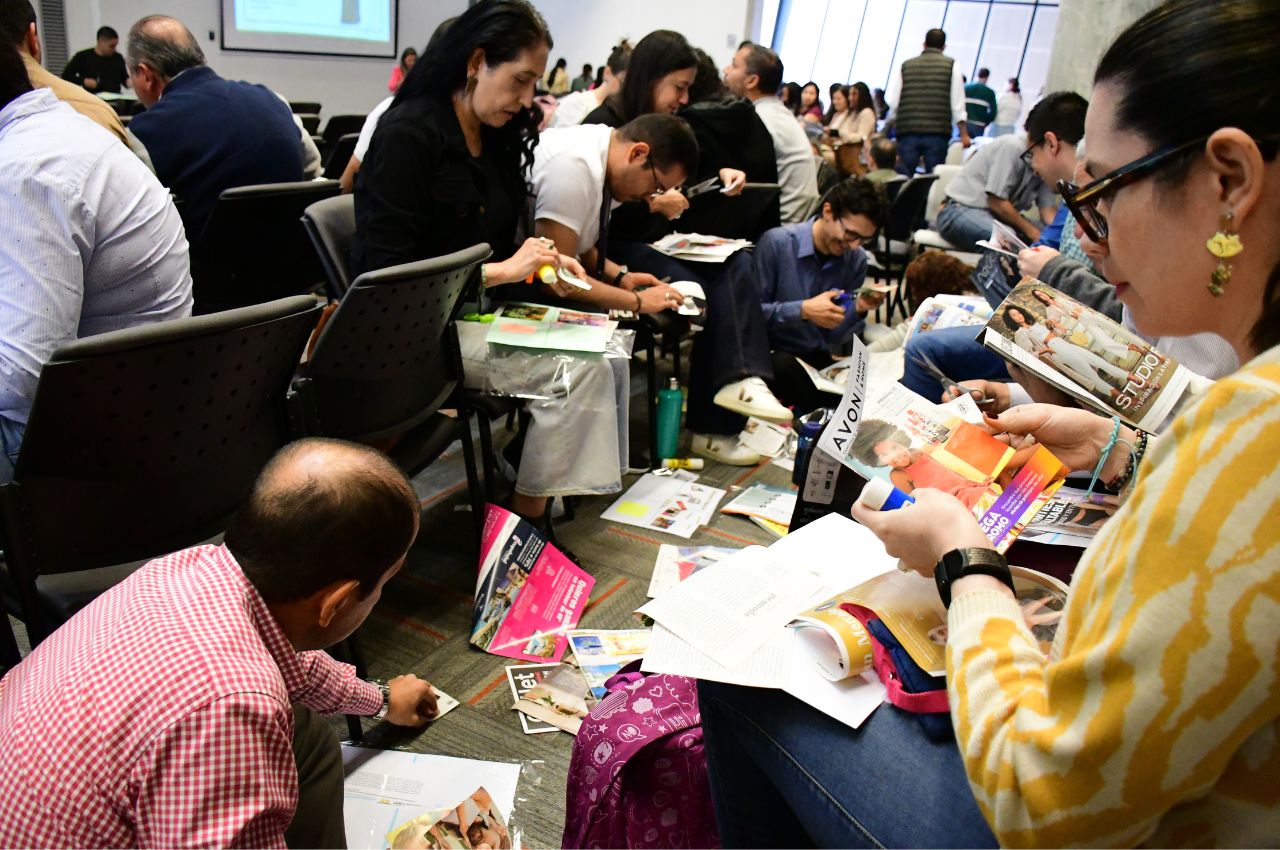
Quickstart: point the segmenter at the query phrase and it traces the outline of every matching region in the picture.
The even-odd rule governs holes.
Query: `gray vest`
[[[954,60],[936,49],[928,48],[920,55],[902,63],[902,88],[895,114],[895,126],[898,134],[950,135],[953,128],[951,104],[951,85]]]

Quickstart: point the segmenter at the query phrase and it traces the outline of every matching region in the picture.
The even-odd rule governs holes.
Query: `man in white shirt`
[[[340,178],[340,186],[342,194],[348,194],[354,191],[354,180],[361,167],[363,160],[367,153],[379,121],[384,113],[390,108],[395,99],[395,95],[391,95],[379,102],[367,116],[363,124],[353,153]]]
[[[8,47],[0,50],[0,233],[0,389],[0,481],[12,477],[8,464],[17,457],[41,369],[56,349],[83,336],[189,316],[193,304],[188,248],[181,221],[168,192],[138,158],[108,132],[60,101],[49,88],[32,90],[19,53]]]
[[[599,123],[546,131],[536,151],[531,183],[535,198],[536,235],[553,240],[559,253],[578,257],[592,278],[589,293],[557,285],[555,292],[599,308],[624,309],[639,313],[655,313],[680,307],[684,296],[650,273],[630,270],[606,258],[609,213],[622,202],[640,201],[683,184],[689,174],[696,173],[698,150],[695,138],[686,121],[671,114],[646,114],[615,130]],[[708,310],[702,336],[714,344],[695,349],[693,370],[714,376],[697,398],[690,397],[690,410],[718,406],[735,414],[789,422],[792,413],[778,402],[764,382],[771,374],[767,337],[751,280],[717,283],[713,285],[734,287],[724,293],[737,309]],[[761,459],[737,442],[742,420],[730,416],[732,434],[707,431],[694,434],[694,451],[731,464],[748,465]],[[740,317],[739,309],[756,318],[754,332]],[[707,292],[709,302],[717,295]]]
[[[732,93],[750,99],[773,139],[781,194],[781,224],[795,223],[806,219],[818,199],[817,168],[814,150],[796,117],[775,95],[783,81],[783,65],[776,53],[769,48],[749,43],[740,47],[724,72],[725,83]]]
[[[957,62],[943,54],[946,38],[944,30],[935,28],[927,31],[922,54],[905,61],[896,69],[885,98],[893,113],[900,158],[899,170],[906,175],[914,174],[918,163],[923,157],[925,173],[931,173],[937,165],[944,162],[953,127],[958,131],[960,141],[966,149],[971,143],[966,123],[967,113],[963,74]]]
[[[629,46],[621,45],[614,48],[609,57],[603,71],[603,84],[591,90],[577,90],[559,99],[557,107],[551,118],[550,127],[555,128],[580,125],[585,116],[601,105],[607,97],[620,91],[629,61],[631,51]]]

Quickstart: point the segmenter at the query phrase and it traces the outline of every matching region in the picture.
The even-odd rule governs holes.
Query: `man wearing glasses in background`
[[[830,404],[833,397],[816,389],[797,361],[801,359],[819,370],[833,362],[833,353],[865,328],[865,315],[882,303],[883,293],[859,291],[864,285],[868,263],[866,250],[872,245],[885,218],[887,204],[882,187],[861,177],[841,181],[824,195],[818,216],[805,221],[772,229],[763,234],[754,253],[755,272],[768,329],[769,345],[773,352],[774,393],[802,413]]]
[[[1087,100],[1074,92],[1057,92],[1047,96],[1032,109],[1025,126],[1027,135],[1002,136],[980,148],[947,187],[946,199],[938,217],[938,230],[942,236],[961,250],[978,251],[977,241],[989,238],[994,219],[1014,228],[1029,244],[1041,239],[1041,227],[1024,216],[1022,211],[1038,207],[1042,222],[1053,222],[1056,208],[1054,186],[1057,180],[1070,178],[1075,164],[1075,146],[1083,135]]]

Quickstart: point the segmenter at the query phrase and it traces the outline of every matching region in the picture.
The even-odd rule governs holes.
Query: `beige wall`
[[[1143,14],[1158,5],[1161,0],[1061,0],[1045,91],[1074,90],[1088,97],[1097,63],[1114,37],[1127,26]]]

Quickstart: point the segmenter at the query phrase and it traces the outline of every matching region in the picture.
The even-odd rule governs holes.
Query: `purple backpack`
[[[720,846],[709,787],[695,681],[684,676],[640,673],[636,662],[606,682],[608,692],[584,720],[573,746],[567,781],[565,828],[561,844],[563,848],[716,848]]]

